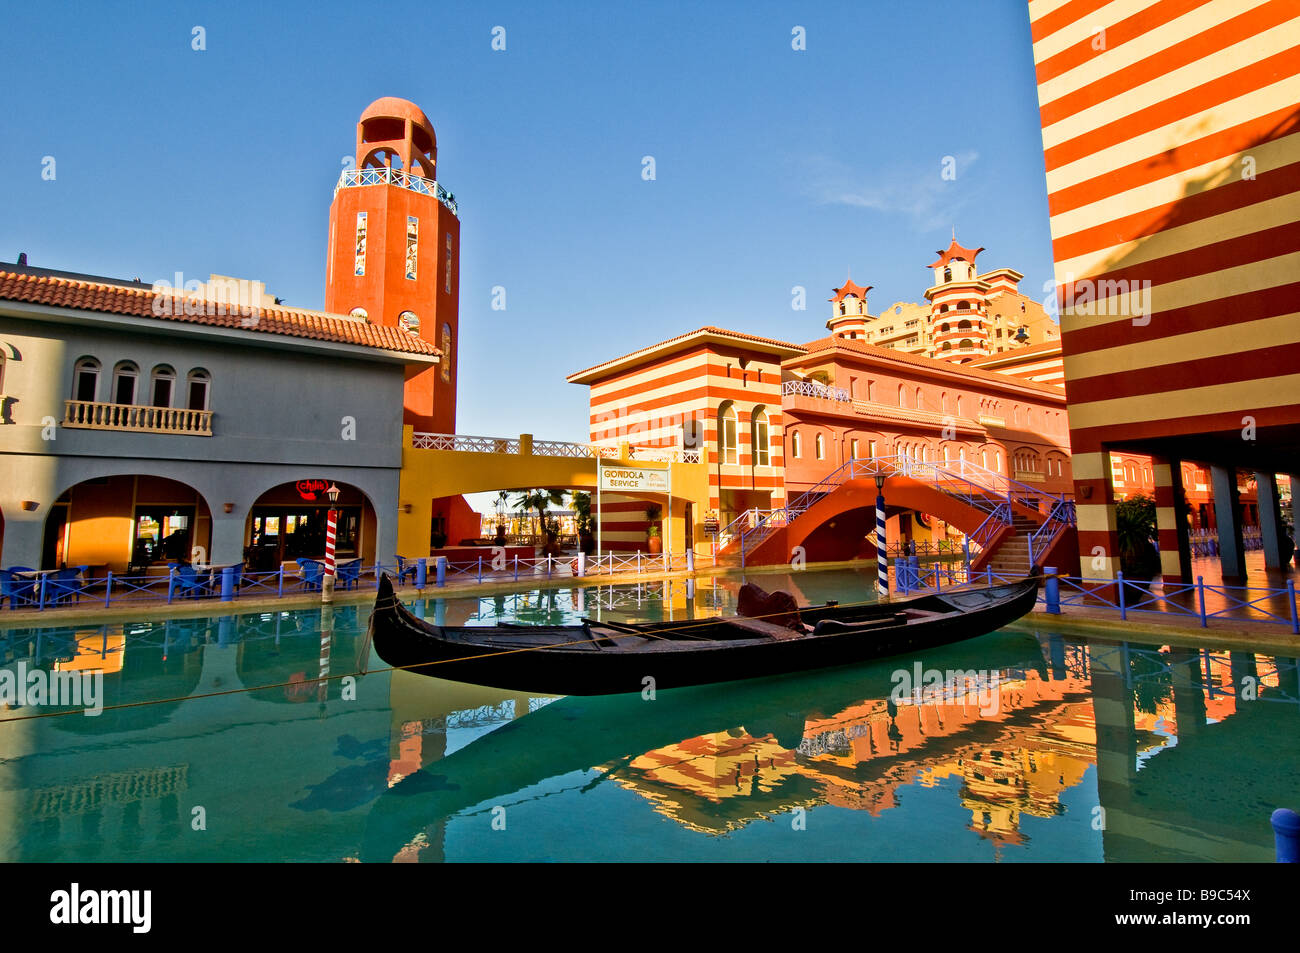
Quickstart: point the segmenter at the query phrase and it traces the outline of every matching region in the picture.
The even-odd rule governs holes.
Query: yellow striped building
[[[1281,562],[1276,473],[1300,473],[1300,78],[1300,2],[1283,0],[1030,0],[1028,5],[1037,80],[1069,410],[1081,551],[1089,574],[1112,576],[1119,566],[1110,455],[1122,452],[1151,454],[1154,466],[1163,573],[1167,582],[1190,578],[1181,473],[1184,459],[1209,465],[1213,478],[1224,576],[1244,577],[1236,470],[1258,474],[1260,519],[1268,565]]]

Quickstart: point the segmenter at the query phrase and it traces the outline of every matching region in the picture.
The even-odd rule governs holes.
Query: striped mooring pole
[[[330,507],[327,513],[325,566],[321,585],[322,603],[332,603],[335,583],[336,567],[336,540],[338,512],[334,507],[340,492],[336,484],[332,483],[327,492],[330,501]]]
[[[886,527],[885,504],[883,494],[879,493],[876,499],[876,534],[877,574],[876,589],[878,598],[883,599],[888,597],[888,566],[886,548]]]

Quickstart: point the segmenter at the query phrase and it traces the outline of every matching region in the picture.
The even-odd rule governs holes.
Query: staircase
[[[1013,512],[1011,525],[1013,535],[1004,537],[994,550],[985,564],[985,568],[990,568],[995,576],[1018,577],[1028,575],[1031,570],[1030,545],[1029,537],[1039,528],[1040,524],[1017,512]]]
[[[786,507],[769,510],[751,510],[741,514],[718,534],[719,557],[738,557],[741,565],[772,535],[792,525],[801,516],[848,481],[878,476],[905,476],[928,485],[963,504],[987,514],[981,526],[969,535],[973,556],[991,550],[982,560],[981,568],[990,567],[996,574],[1025,575],[1031,571],[1034,556],[1041,556],[1048,546],[1075,522],[1072,502],[963,460],[943,465],[913,460],[906,455],[849,461],[823,479],[820,483],[792,499]],[[1039,513],[1044,502],[1049,512],[1035,520],[1027,511]]]

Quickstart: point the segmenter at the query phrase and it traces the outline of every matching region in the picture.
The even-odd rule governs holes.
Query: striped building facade
[[[590,439],[595,444],[616,447],[621,444],[678,451],[689,456],[698,453],[709,469],[709,507],[724,525],[746,509],[780,507],[786,503],[783,475],[781,361],[802,351],[793,344],[706,326],[570,375],[567,381],[590,386]],[[605,549],[628,551],[645,548],[647,501],[604,493],[602,525]],[[700,523],[706,514],[695,513],[693,522]]]
[[[1152,456],[1164,579],[1189,579],[1182,461],[1208,465],[1212,479],[1225,578],[1244,576],[1237,470],[1254,472],[1261,486],[1260,518],[1265,540],[1278,538],[1276,474],[1300,471],[1300,276],[1300,4],[1289,0],[1030,0],[1028,5],[1036,70],[1071,431],[1081,551],[1090,574],[1112,577],[1118,566],[1111,454],[1125,452]],[[1265,545],[1268,565],[1278,564],[1278,553]]]

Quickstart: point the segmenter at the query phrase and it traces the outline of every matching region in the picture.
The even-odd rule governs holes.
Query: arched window
[[[941,349],[943,351],[948,351],[952,349],[952,341],[943,341]]]
[[[801,439],[800,433],[796,430],[790,432],[791,434],[791,456],[795,458],[801,458],[802,454]]]
[[[900,408],[905,406],[905,393],[904,386],[900,384],[897,389],[898,405]]]
[[[850,459],[857,459],[859,452],[859,442],[856,438],[850,440]]]
[[[449,323],[443,323],[440,347],[442,351],[441,362],[441,379],[448,383],[451,379],[452,349],[453,345],[451,329]]]
[[[948,322],[943,322],[940,327],[941,333],[946,333],[950,330],[950,326]]]
[[[987,450],[981,450],[981,466],[987,469],[988,463]]]
[[[150,402],[153,407],[165,408],[171,406],[175,387],[176,375],[174,369],[167,365],[158,365],[152,370],[151,377]]]
[[[195,368],[187,374],[187,383],[186,406],[188,410],[198,410],[203,411],[209,409],[210,381],[210,375],[205,369]]]
[[[960,310],[969,310],[970,306],[968,301],[963,300],[958,303],[957,308]]]
[[[915,392],[915,406],[917,409],[921,409],[923,404],[922,397],[922,390],[919,386]]]
[[[768,417],[763,407],[759,406],[752,411],[751,418],[754,462],[756,466],[770,466],[770,438]]]
[[[949,305],[945,303],[940,305],[940,313],[946,313],[949,309]]]
[[[960,341],[958,345],[959,349],[968,349],[974,347],[970,338],[965,338]]]
[[[129,361],[118,363],[114,370],[113,389],[112,395],[114,404],[135,404],[139,371],[137,365]]]
[[[722,464],[734,464],[738,462],[738,451],[737,418],[733,402],[728,401],[723,403],[719,408],[718,415],[718,434],[720,457]]]
[[[940,405],[940,409],[941,413],[948,414],[948,396],[946,392],[941,392]]]
[[[1020,409],[1018,405],[1014,405],[1014,422],[1016,426],[1020,425]]]
[[[963,319],[958,322],[957,327],[958,331],[969,331],[972,327],[972,323],[967,319]]]
[[[368,314],[365,308],[357,307],[350,311],[351,316],[357,317],[368,320]]]
[[[402,328],[410,333],[418,336],[420,332],[420,322],[418,317],[413,311],[404,311],[399,314],[399,324]]]
[[[956,398],[956,409],[955,411],[957,416],[962,416],[962,398],[959,394]]]
[[[0,352],[0,394],[4,394],[4,374],[6,363],[6,355],[2,352]]]
[[[944,282],[952,282],[952,269],[949,267],[945,267],[943,275],[944,275]]]
[[[97,387],[101,366],[98,360],[90,357],[85,357],[76,362],[74,373],[73,400],[94,402],[97,398]]]
[[[823,436],[820,432],[815,435],[815,455],[816,459],[824,459],[824,440]]]

